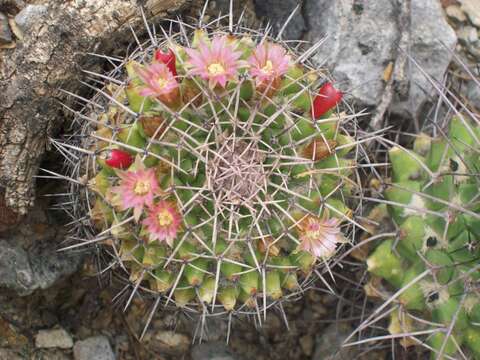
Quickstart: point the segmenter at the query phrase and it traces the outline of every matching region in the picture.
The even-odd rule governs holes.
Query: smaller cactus
[[[388,210],[398,228],[398,238],[382,240],[367,259],[368,271],[374,276],[384,279],[398,295],[396,300],[400,307],[400,314],[412,312],[422,315],[425,320],[443,326],[433,330],[426,340],[434,359],[444,355],[457,356],[461,350],[471,354],[471,359],[480,359],[479,345],[480,327],[479,319],[480,313],[480,176],[480,127],[460,117],[452,117],[446,137],[430,138],[423,133],[416,139],[412,151],[395,146],[388,152],[392,166],[392,181],[384,192],[388,205]],[[410,319],[407,326],[400,327],[398,317],[402,316],[396,311],[391,314],[390,332],[395,333],[406,333],[425,330],[425,324],[414,322]]]

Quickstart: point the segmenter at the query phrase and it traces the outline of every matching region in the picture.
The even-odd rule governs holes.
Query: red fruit
[[[176,65],[176,59],[175,55],[171,49],[168,49],[168,52],[166,53],[159,49],[160,50],[156,50],[155,55],[155,59],[160,62],[164,63],[169,69],[173,76],[177,76]]]
[[[314,119],[317,119],[323,115],[328,111],[337,105],[341,100],[343,96],[342,92],[338,90],[334,87],[332,83],[328,82],[322,86],[313,102],[312,115]]]
[[[113,168],[124,169],[128,168],[133,162],[133,157],[128,153],[124,151],[116,149],[111,149],[113,150],[108,151],[106,155],[105,163],[109,166]]]

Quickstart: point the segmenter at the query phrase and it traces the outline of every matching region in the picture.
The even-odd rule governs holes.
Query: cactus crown
[[[398,335],[421,331],[427,336],[426,342],[432,351],[432,358],[450,358],[465,351],[480,360],[480,264],[480,202],[479,179],[480,128],[461,116],[456,116],[450,121],[449,129],[436,139],[420,133],[410,151],[396,145],[389,152],[392,169],[392,180],[384,194],[389,206],[385,208],[399,228],[397,239],[388,239],[380,243],[367,260],[368,269],[373,275],[385,279],[396,291],[396,298],[389,298],[400,304],[399,309],[391,313],[390,333]],[[402,344],[406,346],[423,342],[407,335]],[[413,314],[421,314],[427,322],[414,321]],[[434,328],[428,329],[431,323],[435,324]]]
[[[320,276],[352,230],[351,191],[359,189],[352,174],[357,170],[358,142],[348,134],[356,131],[355,117],[335,112],[342,96],[318,69],[311,66],[307,59],[319,45],[302,54],[265,34],[238,27],[191,30],[180,22],[180,32],[152,38],[137,48],[126,60],[110,59],[116,66],[109,74],[98,74],[104,82],[98,93],[77,116],[80,131],[63,144],[52,139],[58,147],[75,153],[71,189],[77,206],[71,210],[76,224],[74,239],[84,240],[67,248],[100,243],[113,258],[108,265],[131,285],[126,308],[139,289],[157,299],[152,314],[160,303],[203,315],[214,313],[260,314],[270,307],[281,306],[282,300],[295,298],[310,286],[315,277]]]

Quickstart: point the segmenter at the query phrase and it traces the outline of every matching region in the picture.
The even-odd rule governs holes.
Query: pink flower
[[[321,218],[311,215],[307,215],[298,225],[301,243],[299,249],[306,251],[317,257],[327,258],[335,253],[337,243],[343,242],[344,239],[339,226],[340,220],[336,218],[328,218],[324,216]]]
[[[153,241],[155,240],[167,242],[168,245],[173,246],[173,241],[181,225],[181,216],[178,212],[176,205],[172,202],[162,200],[157,205],[150,207],[147,218],[142,223],[146,226],[148,231],[150,234],[150,240]]]
[[[282,46],[267,42],[263,42],[257,46],[253,53],[248,60],[250,67],[250,74],[256,78],[257,85],[262,84],[268,84],[284,75],[288,70],[290,61],[290,57]]]
[[[140,219],[144,206],[152,206],[155,195],[159,192],[160,189],[156,177],[154,169],[145,169],[145,168],[137,156],[135,171],[117,172],[117,173],[121,180],[121,184],[118,186],[111,189],[116,194],[120,196],[121,200],[121,207],[124,211],[130,208],[134,208],[134,217],[137,222]]]
[[[227,81],[235,79],[239,68],[243,65],[240,60],[241,52],[235,51],[234,45],[228,41],[226,36],[216,36],[209,45],[202,41],[199,42],[198,49],[185,49],[190,58],[188,62],[191,68],[189,74],[192,75],[198,75],[203,79],[209,81],[209,87],[214,88],[218,83],[221,87],[225,87]]]
[[[140,87],[139,95],[143,96],[150,96],[162,99],[167,97],[173,93],[178,92],[178,83],[167,65],[163,63],[154,61],[153,63],[145,67],[138,66],[135,70],[144,85]]]

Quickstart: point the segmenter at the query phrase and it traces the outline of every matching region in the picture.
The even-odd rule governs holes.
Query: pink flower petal
[[[149,208],[148,216],[142,223],[146,226],[149,233],[149,236],[152,241],[163,241],[172,246],[175,237],[180,228],[181,222],[181,217],[176,208],[174,203],[161,200],[157,205],[155,205]],[[164,223],[163,223],[158,219],[162,215]]]
[[[249,71],[252,77],[256,78],[257,83],[268,83],[273,81],[273,80],[282,76],[287,72],[290,62],[290,57],[284,48],[279,45],[267,42],[263,42],[257,46],[253,53],[248,60],[250,67]]]
[[[167,65],[158,62],[154,62],[145,68],[139,67],[135,69],[140,79],[144,84],[139,87],[139,94],[142,96],[154,96],[156,97],[169,94],[179,86],[178,83]]]
[[[215,36],[210,44],[200,42],[197,49],[186,49],[186,52],[189,57],[187,61],[189,68],[190,66],[189,74],[194,76],[198,75],[203,79],[208,81],[210,87],[214,88],[217,84],[225,88],[228,81],[235,79],[238,73],[238,69],[242,66],[239,59],[242,53],[235,51],[234,45],[228,42],[226,37]]]
[[[302,220],[298,226],[300,235],[301,244],[299,245],[299,249],[309,252],[317,257],[328,258],[334,254],[338,243],[342,242],[343,238],[339,226],[339,220],[334,218],[320,218],[309,215]]]
[[[138,169],[135,171],[127,171],[119,174],[121,181],[120,185],[112,188],[112,191],[120,196],[123,211],[134,207],[134,213],[138,221],[140,215],[145,205],[148,206],[152,204],[155,195],[160,189],[153,169],[141,170],[143,169]]]

